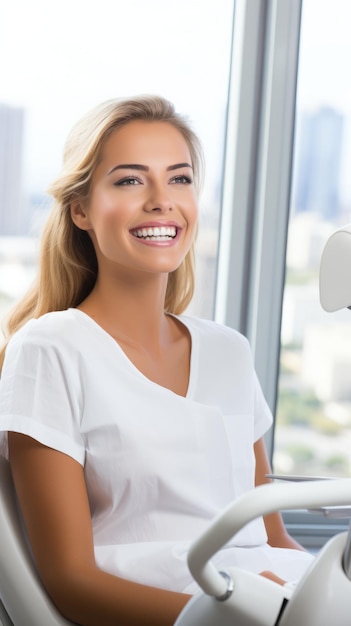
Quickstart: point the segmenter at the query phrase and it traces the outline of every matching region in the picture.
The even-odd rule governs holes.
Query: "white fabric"
[[[25,325],[12,339],[7,349],[0,385],[0,452],[7,457],[7,430],[20,432],[72,457],[84,467],[91,509],[96,559],[101,568],[128,579],[178,591],[196,591],[186,564],[186,555],[189,545],[228,503],[254,486],[254,465],[253,442],[260,438],[271,424],[272,419],[253,369],[251,354],[247,340],[237,332],[209,321],[183,316],[179,318],[188,328],[192,338],[191,369],[188,391],[184,398],[150,381],[130,361],[115,340],[85,314],[75,308],[67,311],[50,313]],[[285,579],[295,579],[304,567],[311,557],[290,551],[294,566],[286,566],[286,552],[269,548],[263,521],[259,519],[246,526],[216,558],[223,565],[237,565],[256,571],[271,569],[281,576],[283,566]]]

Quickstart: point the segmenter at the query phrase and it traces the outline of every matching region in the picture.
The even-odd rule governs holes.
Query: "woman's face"
[[[197,194],[194,187],[192,165],[189,148],[181,133],[169,123],[156,121],[133,121],[114,131],[105,143],[99,163],[93,175],[88,203],[72,202],[71,212],[73,220],[77,226],[89,232],[96,251],[100,274],[105,266],[116,271],[131,270],[156,273],[170,273],[180,265],[190,248],[195,236],[198,214]]]

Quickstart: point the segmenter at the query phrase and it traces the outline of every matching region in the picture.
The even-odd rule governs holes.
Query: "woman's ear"
[[[86,207],[84,203],[81,198],[77,198],[71,201],[70,210],[71,218],[74,224],[79,228],[86,231],[91,229],[91,225]]]

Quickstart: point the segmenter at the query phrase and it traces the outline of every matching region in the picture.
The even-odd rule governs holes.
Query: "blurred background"
[[[208,318],[216,317],[215,305],[224,180],[228,151],[228,119],[234,90],[240,87],[233,69],[233,53],[238,35],[237,19],[244,3],[231,0],[135,0],[131,3],[108,0],[87,3],[82,0],[39,1],[13,0],[0,4],[0,255],[0,321],[4,321],[9,310],[30,284],[36,272],[38,238],[51,202],[45,191],[60,169],[64,140],[73,123],[89,109],[107,98],[157,92],[173,101],[178,111],[186,115],[203,142],[206,159],[206,182],[201,201],[201,221],[197,261],[197,292],[189,312]],[[275,472],[294,474],[351,475],[351,316],[347,310],[331,316],[323,312],[319,303],[318,275],[321,252],[330,233],[351,220],[351,93],[349,78],[351,3],[347,0],[303,0],[299,34],[293,146],[287,227],[280,235],[285,241],[284,284],[280,294],[281,312],[274,402],[270,402],[275,418],[272,454]],[[272,3],[263,1],[267,15]],[[233,211],[242,212],[242,206],[233,206]]]

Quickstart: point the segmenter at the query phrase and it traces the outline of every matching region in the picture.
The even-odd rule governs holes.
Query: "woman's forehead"
[[[182,161],[191,162],[190,150],[187,141],[179,130],[174,125],[169,122],[161,121],[154,121],[134,120],[118,128],[112,133],[106,141],[101,154],[101,159],[120,158],[127,159],[127,163],[133,163],[137,157],[143,161],[149,159],[158,159]]]

